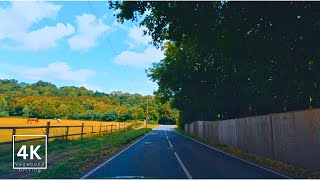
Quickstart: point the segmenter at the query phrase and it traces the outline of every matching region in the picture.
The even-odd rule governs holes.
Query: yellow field
[[[98,133],[100,130],[100,123],[103,126],[108,125],[114,125],[113,130],[119,128],[119,122],[102,122],[98,121],[78,120],[69,120],[61,119],[61,122],[58,124],[56,120],[50,119],[39,119],[39,123],[31,122],[33,124],[27,123],[27,118],[20,118],[7,117],[3,118],[0,118],[0,127],[4,127],[31,126],[29,127],[36,126],[46,126],[47,122],[50,122],[50,126],[62,126],[61,128],[50,128],[49,136],[66,135],[66,129],[64,126],[81,126],[83,122],[85,126],[94,126],[93,131]],[[36,129],[16,129],[16,135],[45,135],[45,128],[38,128]],[[6,142],[12,140],[12,130],[6,130],[0,129],[0,142]],[[81,127],[77,128],[69,128],[69,134],[76,134],[81,133]],[[92,127],[84,127],[84,133],[89,133],[83,137],[91,136]],[[69,139],[73,139],[80,138],[80,136],[70,136]],[[19,137],[19,139],[30,139],[27,137]],[[102,131],[106,130],[106,127],[102,127]],[[125,124],[129,125],[129,123],[121,123],[121,125]],[[112,128],[109,126],[107,130]],[[94,134],[100,134],[96,133]]]

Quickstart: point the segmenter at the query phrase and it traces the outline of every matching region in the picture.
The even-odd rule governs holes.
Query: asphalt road
[[[134,144],[97,167],[82,177],[83,178],[157,178],[161,179],[196,178],[259,178],[267,179],[276,178],[286,178],[285,176],[239,159],[197,142],[178,133],[172,129],[175,126],[162,125]]]

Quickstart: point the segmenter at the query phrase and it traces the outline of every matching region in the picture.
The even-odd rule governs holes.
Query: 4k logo
[[[18,157],[23,157],[24,160],[28,158],[26,157],[30,156],[27,154],[27,147],[26,145],[22,145],[20,149],[17,154]],[[38,145],[35,150],[33,147],[33,145],[30,145],[30,155],[31,153],[30,159],[32,160],[36,155],[37,159],[41,159],[41,158],[37,153],[37,151],[41,146],[42,145]]]
[[[13,138],[13,169],[47,169],[47,136],[45,135],[14,135]],[[25,139],[32,139],[32,141],[28,141]]]

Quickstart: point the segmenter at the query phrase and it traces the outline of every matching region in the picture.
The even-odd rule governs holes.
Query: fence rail
[[[4,142],[0,142],[0,144],[11,144],[13,141],[13,135],[17,135],[16,132],[17,129],[36,129],[40,128],[45,129],[45,135],[47,135],[47,138],[50,139],[61,138],[65,138],[67,141],[69,136],[79,136],[80,134],[80,139],[82,139],[83,135],[90,134],[95,134],[95,133],[99,134],[117,132],[124,130],[127,130],[130,125],[129,123],[120,123],[117,125],[113,124],[109,125],[102,125],[102,123],[99,124],[101,125],[87,125],[85,126],[83,122],[81,126],[50,126],[50,121],[49,123],[48,121],[46,126],[16,126],[4,127],[0,127],[0,130],[12,130],[12,140],[10,141]],[[66,130],[64,135],[62,135],[50,136],[50,129],[54,129],[52,128],[65,128]],[[73,134],[69,134],[69,130],[72,128],[81,128],[81,132],[79,133]],[[30,141],[41,140],[44,138],[35,138],[31,139],[27,139],[15,141],[16,142],[23,142]],[[84,132],[84,128],[91,128],[91,132]],[[99,127],[99,131],[94,131],[94,127]]]

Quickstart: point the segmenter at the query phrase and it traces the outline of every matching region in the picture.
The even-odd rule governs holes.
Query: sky
[[[157,89],[157,84],[150,81],[146,74],[145,69],[152,67],[152,63],[157,62],[164,58],[164,52],[150,45],[151,37],[142,35],[145,27],[139,27],[138,22],[127,21],[123,24],[117,23],[114,10],[109,10],[107,2],[95,2],[91,1],[73,2],[52,1],[48,2],[40,1],[42,2],[2,2],[0,4],[0,79],[15,79],[21,82],[33,83],[41,80],[53,83],[59,87],[64,86],[82,86],[91,90],[109,93],[113,91],[120,91],[132,93],[139,93],[143,95],[152,95],[153,91]]]

